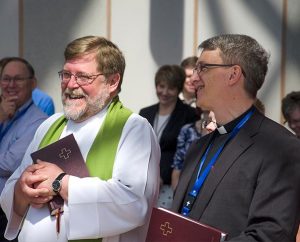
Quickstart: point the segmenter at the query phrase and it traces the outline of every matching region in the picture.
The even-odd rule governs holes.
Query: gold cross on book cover
[[[220,242],[225,241],[226,234],[219,230],[210,226],[205,225],[200,223],[199,222],[183,216],[177,213],[175,213],[163,208],[156,208],[154,207],[152,211],[146,242]]]

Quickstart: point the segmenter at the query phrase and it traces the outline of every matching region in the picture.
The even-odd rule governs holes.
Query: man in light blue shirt
[[[7,180],[19,165],[29,144],[31,141],[37,128],[47,117],[39,108],[35,106],[32,100],[32,92],[36,85],[36,81],[34,71],[31,65],[24,59],[16,57],[9,58],[5,58],[1,63],[0,78],[1,97],[0,102],[0,192],[1,192]],[[0,241],[6,241],[3,236],[6,223],[6,218],[1,208],[0,213]]]

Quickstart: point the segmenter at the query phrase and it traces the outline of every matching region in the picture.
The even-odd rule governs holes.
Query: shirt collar
[[[7,120],[3,123],[8,123],[16,117],[18,116],[16,115],[20,115],[18,114],[24,111],[23,110],[27,109],[32,103],[32,101],[33,103],[32,98],[31,98],[23,104],[19,109],[17,109],[13,117],[8,120]]]
[[[22,110],[26,109],[30,104],[31,106],[32,100],[32,98],[29,99],[29,100],[24,103],[26,104],[24,104],[17,110],[16,114],[20,112],[22,112]]]
[[[238,117],[237,118],[222,126],[218,126],[217,129],[217,130],[220,135],[228,133],[230,133],[234,128],[247,114],[250,110],[251,109],[254,107],[252,105],[250,108]]]

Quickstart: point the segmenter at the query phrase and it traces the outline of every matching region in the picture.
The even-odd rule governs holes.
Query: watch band
[[[52,185],[52,189],[57,195],[61,189],[61,182],[62,178],[68,173],[63,172],[62,174],[61,172],[53,182]]]
[[[55,180],[57,180],[61,181],[62,179],[67,173],[63,172],[64,173],[60,173]]]

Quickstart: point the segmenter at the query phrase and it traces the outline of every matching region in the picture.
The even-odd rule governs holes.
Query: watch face
[[[58,180],[54,180],[52,184],[52,187],[53,191],[57,193],[58,192],[59,192],[61,186],[61,182]]]

